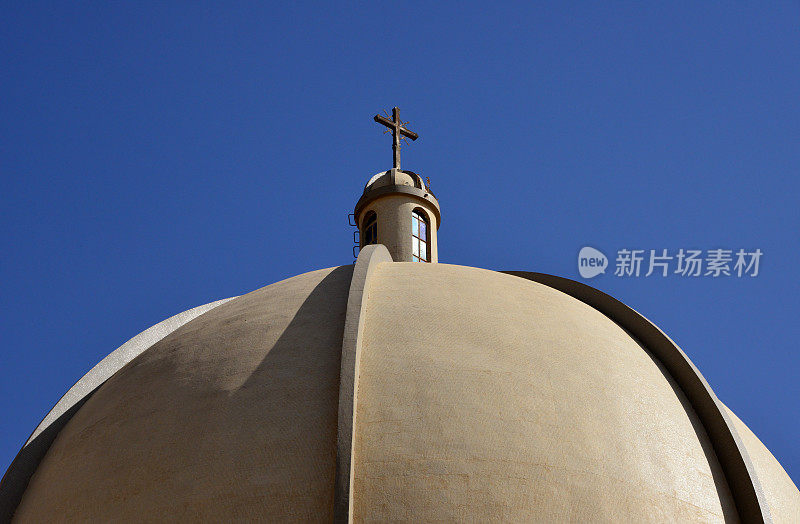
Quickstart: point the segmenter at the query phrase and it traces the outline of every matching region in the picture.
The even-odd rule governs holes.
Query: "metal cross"
[[[392,120],[379,114],[373,118],[376,122],[390,128],[386,131],[391,131],[393,138],[393,144],[394,168],[400,170],[400,141],[405,137],[410,138],[412,141],[417,139],[419,135],[403,127],[409,122],[402,122],[399,117],[399,108],[394,106],[393,111]]]

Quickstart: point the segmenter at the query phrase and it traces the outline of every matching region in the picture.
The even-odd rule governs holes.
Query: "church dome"
[[[306,273],[265,287],[211,308],[147,347],[94,390],[58,432],[30,478],[14,516],[22,523],[60,519],[88,521],[138,520],[167,515],[176,520],[344,520],[337,512],[342,494],[352,521],[737,521],[742,511],[734,495],[742,480],[731,477],[704,408],[651,346],[633,335],[625,323],[555,287],[515,275],[456,265],[391,262],[387,257],[366,261],[384,247],[368,246],[356,264]],[[800,512],[800,493],[777,461],[742,422],[724,408],[723,416],[731,419],[774,522],[795,521]]]

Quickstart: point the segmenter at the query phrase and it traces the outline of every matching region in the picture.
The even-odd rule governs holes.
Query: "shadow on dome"
[[[10,522],[30,480],[40,462],[62,429],[73,416],[96,391],[101,386],[98,386],[55,420],[30,442],[21,449],[6,471],[0,482],[0,522]]]
[[[326,515],[332,518],[339,372],[342,336],[352,265],[307,273],[276,283],[230,301],[194,319],[149,348],[101,385],[62,428],[33,474],[16,511],[16,517],[31,521],[46,521],[58,514],[69,520],[137,520],[143,515],[169,515],[177,520],[270,519],[314,520]]]

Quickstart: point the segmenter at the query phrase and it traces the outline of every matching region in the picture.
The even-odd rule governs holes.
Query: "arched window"
[[[424,213],[419,209],[415,209],[412,213],[412,260],[415,262],[430,262],[429,236],[428,238],[429,223]]]
[[[366,215],[363,222],[361,241],[361,247],[368,245],[377,243],[377,214],[373,211],[369,211]]]

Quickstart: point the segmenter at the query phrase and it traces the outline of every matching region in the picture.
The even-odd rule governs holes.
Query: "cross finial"
[[[391,131],[393,138],[393,168],[399,170],[400,168],[400,141],[406,137],[411,139],[412,141],[417,139],[419,135],[403,127],[409,122],[402,122],[399,117],[399,108],[394,106],[391,120],[388,118],[379,114],[374,117],[375,121],[387,127],[387,132]]]

